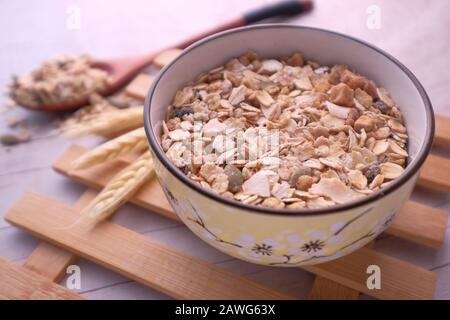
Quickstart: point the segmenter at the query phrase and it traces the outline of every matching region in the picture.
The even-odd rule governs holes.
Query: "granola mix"
[[[249,52],[242,56],[231,60],[227,64],[200,75],[196,80],[177,92],[168,110],[167,121],[163,122],[161,145],[168,158],[190,178],[201,186],[225,197],[249,204],[272,208],[320,208],[349,202],[379,190],[401,175],[405,168],[408,155],[407,148],[407,134],[400,110],[385,89],[379,87],[372,81],[343,65],[323,66],[311,61],[305,61],[301,52],[279,59],[261,59],[255,52]]]
[[[89,59],[86,55],[72,56],[62,55],[51,60],[44,62],[40,68],[28,74],[20,76],[15,76],[9,88],[9,95],[18,103],[34,108],[38,108],[43,105],[52,105],[76,103],[87,99],[91,93],[101,92],[107,88],[110,80],[107,72],[98,68],[92,67]]]

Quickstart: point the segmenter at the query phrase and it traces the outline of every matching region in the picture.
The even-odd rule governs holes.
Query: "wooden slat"
[[[320,276],[316,276],[311,290],[308,296],[308,300],[358,300],[360,293],[355,290],[342,285],[336,282],[327,279]]]
[[[154,78],[154,77],[148,74],[140,74],[130,82],[126,87],[124,91],[125,93],[131,97],[138,99],[144,100],[152,82]]]
[[[17,266],[0,257],[0,300],[21,300],[25,299],[40,300],[61,300],[65,299],[82,300],[83,297],[61,286],[56,284],[42,276],[35,273],[23,267]]]
[[[308,300],[359,300],[360,292],[354,289],[352,289],[334,281],[328,279],[320,276],[316,276],[311,289],[308,296]],[[376,239],[365,245],[369,248],[374,248]]]
[[[100,189],[104,187],[111,178],[128,165],[132,159],[128,158],[122,158],[99,165],[87,169],[75,171],[70,177],[75,180],[94,189]],[[133,197],[130,202],[142,207],[153,211],[172,219],[179,220],[173,211],[156,179],[152,179],[141,188]],[[64,175],[68,175],[72,161],[88,150],[83,147],[75,145],[66,150],[63,155],[54,162],[53,167],[56,171]]]
[[[418,185],[430,189],[442,192],[450,192],[450,160],[445,158],[433,155],[429,155],[425,162],[419,177],[418,181]]]
[[[149,89],[154,77],[150,75],[146,74],[140,74],[135,78],[125,87],[124,91],[128,96],[139,99],[144,100],[148,90]]]
[[[440,209],[434,208],[412,201],[408,201],[396,216],[386,233],[401,238],[424,245],[434,248],[439,248],[444,243],[448,219],[448,215],[446,211]]]
[[[364,247],[351,254],[339,259],[327,263],[304,267],[306,270],[355,290],[380,299],[433,299],[436,285],[436,274],[430,271],[403,261],[377,252],[370,248]],[[368,289],[366,282],[369,275],[366,272],[368,265],[376,265],[380,267],[381,271],[381,290],[372,290]]]
[[[407,206],[401,210],[387,232],[417,243],[433,247],[438,247],[442,244],[444,239],[448,216],[445,211],[425,206],[409,201]],[[125,159],[115,160],[84,170],[79,170],[70,172],[70,177],[75,180],[94,189],[100,189],[120,170],[132,159]],[[178,219],[166,199],[161,188],[156,179],[154,179],[143,186],[140,190],[131,200],[131,202],[165,216],[174,219]],[[80,146],[74,145],[65,151],[53,164],[53,168],[58,172],[64,175],[69,175],[70,165],[72,161],[88,150]],[[429,221],[424,224],[423,221]],[[432,219],[433,223],[429,223]]]
[[[444,116],[436,115],[435,118],[436,123],[436,127],[434,143],[437,146],[444,148],[450,149],[450,118]]]
[[[27,259],[22,267],[24,267],[49,279],[55,282],[59,282],[65,275],[66,269],[69,265],[73,264],[77,257],[72,253],[53,245],[45,242],[41,242]],[[86,205],[96,196],[96,192],[92,190],[87,190],[77,202],[73,208],[77,212],[81,210]]]
[[[182,51],[183,50],[175,48],[173,49],[166,50],[160,53],[154,58],[153,63],[156,67],[161,68],[163,67],[177,57]]]
[[[238,275],[229,272],[195,257],[185,254],[157,241],[107,221],[96,226],[95,230],[87,230],[84,225],[76,224],[78,213],[65,205],[36,194],[28,193],[23,196],[6,215],[5,219],[11,223],[51,243],[121,274],[175,298],[184,299],[292,299],[292,297],[265,287]]]

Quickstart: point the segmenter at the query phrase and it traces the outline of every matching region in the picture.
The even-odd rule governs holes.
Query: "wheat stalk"
[[[81,215],[88,218],[95,223],[105,219],[124,203],[147,181],[154,175],[153,161],[149,150],[137,159],[111,179],[101,192],[81,211]]]
[[[62,134],[67,137],[77,137],[92,134],[97,134],[106,136],[110,136],[129,131],[143,126],[143,107],[135,107],[132,108],[101,113],[96,116],[68,126],[60,129]]]
[[[134,130],[109,141],[87,152],[73,162],[72,169],[84,169],[103,162],[114,159],[123,154],[135,151],[141,151],[149,147],[148,146],[144,128],[139,128]]]

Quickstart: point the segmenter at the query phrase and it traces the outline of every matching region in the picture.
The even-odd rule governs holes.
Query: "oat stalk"
[[[90,167],[100,163],[114,159],[124,154],[139,151],[145,150],[148,146],[144,128],[139,128],[134,130],[109,141],[87,152],[73,162],[72,169],[82,169]]]
[[[153,161],[149,150],[113,177],[100,193],[81,211],[81,216],[89,218],[92,222],[96,223],[105,219],[129,199],[130,199],[139,188],[154,175]]]
[[[70,138],[93,134],[97,134],[106,136],[110,136],[129,131],[143,126],[143,107],[136,107],[134,108],[105,112],[83,121],[63,128],[61,129],[62,135]]]

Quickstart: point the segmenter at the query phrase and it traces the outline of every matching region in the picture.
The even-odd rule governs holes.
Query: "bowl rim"
[[[185,49],[173,60],[160,71],[153,81],[144,101],[144,125],[146,134],[149,141],[150,147],[164,166],[180,181],[195,191],[208,198],[230,207],[257,213],[289,217],[334,214],[366,205],[372,203],[397,190],[418,172],[428,155],[432,145],[435,127],[434,114],[431,102],[424,88],[414,74],[404,65],[390,54],[367,42],[351,36],[334,31],[313,27],[279,23],[272,24],[261,24],[235,28],[208,36],[194,43]],[[311,209],[306,208],[296,209],[276,209],[246,204],[238,201],[228,199],[212,192],[196,184],[170,162],[162,150],[153,132],[150,117],[150,112],[152,99],[159,82],[165,73],[182,57],[190,52],[194,49],[207,43],[228,35],[256,29],[284,29],[286,28],[301,29],[328,33],[334,36],[347,39],[355,42],[379,53],[392,62],[403,71],[414,85],[421,97],[425,109],[427,126],[423,145],[417,154],[416,158],[406,167],[405,171],[400,177],[384,188],[362,198],[358,200],[323,208]]]

